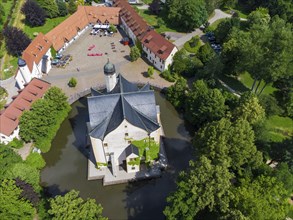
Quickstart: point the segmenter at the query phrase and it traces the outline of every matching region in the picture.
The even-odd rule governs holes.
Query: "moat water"
[[[166,204],[166,199],[170,192],[174,191],[176,188],[175,182],[179,172],[188,167],[188,162],[192,157],[192,151],[190,142],[190,135],[186,128],[184,121],[169,102],[165,100],[164,96],[156,91],[156,102],[160,105],[162,122],[166,138],[165,143],[166,151],[170,166],[163,174],[161,178],[111,186],[102,186],[102,180],[87,181],[87,161],[85,145],[86,145],[86,123],[88,120],[88,111],[86,98],[81,99],[72,105],[72,110],[67,118],[61,126],[53,142],[50,152],[43,155],[47,164],[41,173],[41,179],[43,186],[47,187],[48,191],[51,195],[63,194],[72,189],[78,190],[83,198],[93,198],[103,206],[103,215],[113,220],[128,219],[149,219],[153,220],[160,219],[164,219],[163,211]]]

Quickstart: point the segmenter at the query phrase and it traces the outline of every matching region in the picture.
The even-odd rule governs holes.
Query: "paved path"
[[[26,160],[27,156],[30,154],[32,146],[32,143],[25,143],[23,147],[19,149],[16,150],[18,154],[22,157],[23,160]]]
[[[193,37],[196,36],[200,36],[200,37],[204,35],[204,34],[200,29],[196,29],[196,30],[181,37],[174,42],[174,43],[179,49],[183,47],[184,43],[188,41]],[[211,24],[220,19],[227,18],[229,18],[233,15],[228,14],[224,12],[219,9],[215,9],[215,15],[207,21]]]

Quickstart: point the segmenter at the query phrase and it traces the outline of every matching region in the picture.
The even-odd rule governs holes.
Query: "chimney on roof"
[[[145,42],[148,43],[152,40],[153,36],[151,35],[150,35],[146,38]]]
[[[168,46],[163,45],[159,50],[160,53],[164,53],[166,51],[167,47]]]

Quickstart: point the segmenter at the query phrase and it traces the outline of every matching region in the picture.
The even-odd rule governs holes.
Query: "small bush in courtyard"
[[[77,83],[77,82],[76,78],[72,77],[69,82],[68,85],[70,87],[76,87]]]
[[[147,74],[148,72],[148,77],[152,78],[152,77],[154,73],[154,68],[151,66],[149,66],[148,69]]]
[[[130,53],[130,57],[132,62],[137,60],[141,55],[139,50],[137,46],[132,46],[134,47],[131,47]]]

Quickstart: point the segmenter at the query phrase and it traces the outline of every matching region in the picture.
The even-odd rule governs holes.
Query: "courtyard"
[[[72,57],[72,61],[64,68],[58,68],[53,66],[48,75],[44,75],[43,79],[49,82],[53,85],[62,88],[68,96],[88,89],[93,86],[99,86],[104,85],[104,77],[103,68],[108,59],[115,65],[117,73],[121,73],[125,78],[133,82],[147,83],[148,82],[159,87],[166,87],[171,85],[171,84],[159,76],[159,72],[156,72],[152,78],[147,78],[146,73],[149,65],[141,58],[134,62],[131,62],[129,56],[131,47],[122,45],[120,42],[124,35],[121,30],[111,36],[90,35],[92,28],[88,28],[82,36],[72,43],[62,54],[65,55],[70,54]],[[71,77],[75,77],[78,81],[76,88],[70,88],[67,84]],[[92,54],[99,54],[99,56],[88,56]]]

